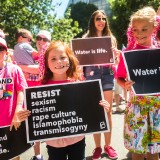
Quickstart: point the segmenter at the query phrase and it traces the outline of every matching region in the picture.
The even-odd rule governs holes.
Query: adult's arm
[[[27,72],[33,74],[39,74],[39,65],[38,64],[36,65],[18,65],[22,70],[23,72]]]

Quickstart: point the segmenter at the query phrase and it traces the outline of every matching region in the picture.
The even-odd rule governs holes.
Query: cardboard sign
[[[22,122],[20,127],[16,130],[14,129],[13,128],[11,132],[10,130],[10,126],[5,127],[1,128],[0,129],[0,160],[6,160],[11,159],[19,155],[24,152],[32,146],[32,144],[27,144],[26,131],[25,122]]]
[[[111,37],[93,37],[91,38],[85,38],[73,39],[71,42],[71,46],[74,53],[78,59],[80,63],[80,65],[85,66],[95,65],[112,64],[114,63],[114,59],[113,54],[111,48],[112,48],[111,43]]]
[[[159,83],[160,79],[160,49],[153,49],[149,50],[137,50],[124,52],[123,55],[124,60],[127,70],[128,76],[129,74],[129,79],[135,82],[135,83],[133,86],[133,91],[138,95],[151,95],[160,94],[160,87]]]
[[[65,137],[83,135],[87,133],[100,132],[105,131],[109,131],[108,120],[106,117],[103,107],[99,105],[99,101],[102,99],[102,95],[101,80],[94,80],[92,81],[87,81],[75,83],[70,83],[54,85],[48,85],[31,88],[31,87],[25,89],[25,98],[26,96],[25,104],[27,109],[31,111],[31,115],[27,121],[27,141],[30,142],[42,140],[55,139]]]

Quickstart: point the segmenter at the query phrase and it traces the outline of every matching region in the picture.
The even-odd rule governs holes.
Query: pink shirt
[[[83,136],[74,136],[76,137],[62,138],[57,139],[53,140],[50,140],[46,141],[46,144],[50,146],[57,147],[58,148],[63,147],[74,144],[80,141],[85,137]],[[47,85],[50,84],[58,84],[70,82],[69,80],[59,81],[55,81],[49,80],[47,84]]]
[[[7,63],[7,67],[5,67],[1,70],[0,71],[0,86],[1,90],[0,109],[0,127],[5,126],[7,126],[11,124],[12,120],[15,110],[17,102],[17,91],[22,91],[27,85],[25,78],[22,71],[18,66],[11,63]],[[8,96],[5,98],[1,98],[4,97],[4,93],[6,93]]]
[[[38,81],[27,81],[28,87],[30,87],[39,85],[40,82]]]
[[[122,55],[121,53],[120,58],[120,59],[117,70],[117,78],[119,78],[120,77],[125,79],[127,76],[127,74],[125,66]],[[136,44],[138,45],[134,46],[136,47],[131,50],[135,50],[148,49],[152,47],[149,47],[143,46]],[[128,49],[124,50],[127,51],[128,51]]]

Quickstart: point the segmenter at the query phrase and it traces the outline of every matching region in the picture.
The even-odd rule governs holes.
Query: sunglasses
[[[44,40],[42,41],[47,42],[50,41],[46,38],[43,38],[39,36],[37,36],[36,39],[38,41]]]
[[[105,21],[106,21],[106,18],[102,18],[98,17],[97,16],[96,21],[102,21],[100,20]]]
[[[25,36],[21,36],[24,38],[27,38],[29,42],[33,42],[31,41],[33,40]]]
[[[5,49],[6,51],[6,48],[2,46],[0,46],[0,52],[4,51]]]

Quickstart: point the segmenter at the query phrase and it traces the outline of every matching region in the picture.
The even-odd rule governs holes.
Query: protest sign
[[[6,160],[11,159],[19,155],[24,152],[32,146],[32,145],[27,143],[26,135],[26,131],[25,122],[22,122],[20,127],[16,130],[14,129],[13,128],[11,132],[10,130],[10,126],[2,127],[0,129],[0,160]]]
[[[130,80],[134,81],[135,83],[133,86],[133,90],[135,94],[140,95],[151,95],[160,94],[159,79],[160,81],[160,49],[152,49],[148,50],[136,50],[124,52],[123,55],[124,60],[128,75]]]
[[[111,48],[112,48],[111,43],[111,37],[105,36],[106,37],[83,38],[73,39],[71,42],[71,47],[74,52],[74,53],[78,59],[80,63],[80,65],[86,66],[93,65],[114,64],[114,59],[113,54]]]
[[[103,107],[99,105],[99,101],[101,100],[103,96],[102,92],[101,81],[99,80],[88,81],[71,83],[52,85],[47,85],[35,87],[34,88],[30,87],[25,89],[25,104],[27,109],[31,111],[31,115],[27,121],[27,141],[30,142],[42,140],[52,139],[72,136],[83,135],[87,133],[109,131],[108,120],[106,117]]]

